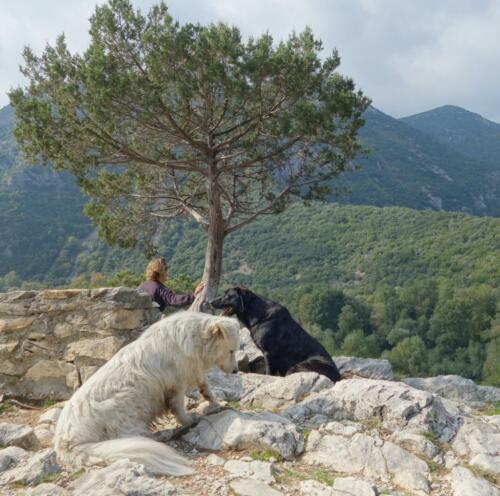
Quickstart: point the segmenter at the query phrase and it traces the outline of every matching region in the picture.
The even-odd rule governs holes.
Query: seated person
[[[183,306],[190,305],[194,300],[196,296],[204,287],[203,283],[198,284],[194,292],[195,293],[177,294],[164,285],[167,277],[167,264],[164,258],[158,258],[150,261],[146,269],[146,281],[140,285],[138,289],[149,294],[154,302],[158,303],[161,313],[168,306]]]

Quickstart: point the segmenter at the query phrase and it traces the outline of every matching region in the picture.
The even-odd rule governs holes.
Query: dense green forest
[[[296,204],[281,215],[265,218],[226,238],[224,264],[224,284],[243,284],[255,291],[287,306],[295,317],[335,355],[339,354],[388,358],[398,373],[406,375],[429,375],[455,373],[486,383],[500,386],[500,288],[500,219],[468,216],[463,214],[413,210],[395,207],[385,208],[316,204],[308,207]],[[94,237],[83,242],[73,237],[59,256],[57,266],[75,266],[74,287],[124,284],[134,286],[139,283],[146,259],[138,249],[127,251],[108,247]],[[200,275],[203,267],[204,235],[195,225],[179,223],[164,231],[158,241],[159,252],[170,260],[172,286],[177,290],[188,290]],[[0,282],[5,290],[11,287],[16,274],[9,273]],[[24,282],[23,286],[36,287],[36,282]]]

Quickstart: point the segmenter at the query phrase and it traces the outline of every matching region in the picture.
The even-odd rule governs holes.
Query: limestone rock
[[[250,479],[241,479],[230,482],[230,486],[231,490],[238,496],[283,496],[283,493],[282,493],[262,482],[256,480]]]
[[[112,336],[102,339],[86,339],[73,342],[68,345],[64,357],[66,361],[74,361],[76,357],[88,357],[94,359],[107,361],[111,359],[115,353],[119,350],[126,344],[126,340]]]
[[[407,451],[392,443],[360,433],[356,433],[350,437],[333,434],[324,435],[317,431],[312,431],[309,437],[303,461],[310,464],[320,464],[328,467],[335,471],[348,474],[359,474],[368,477],[380,477],[387,481],[391,476],[394,482],[403,488],[412,491],[416,494],[428,494],[430,490],[428,480],[429,470],[425,462]]]
[[[372,484],[362,479],[351,477],[345,477],[343,478],[336,478],[333,485],[331,496],[378,496]]]
[[[7,423],[0,423],[0,445],[7,446],[16,446],[28,450],[34,450],[39,447],[39,443],[32,428],[30,426]]]
[[[42,483],[33,488],[29,488],[26,492],[26,496],[68,496],[71,494],[67,490],[62,487],[56,485],[52,483]]]
[[[231,474],[240,478],[249,478],[259,480],[266,483],[271,483],[275,480],[272,474],[272,463],[254,460],[250,461],[234,460],[229,460],[224,464],[224,469]]]
[[[300,403],[283,410],[283,414],[296,422],[303,422],[314,415],[319,414],[325,415],[334,420],[350,419],[356,421],[378,421],[382,427],[390,431],[405,430],[413,432],[429,432],[447,442],[454,436],[458,426],[458,420],[447,411],[438,397],[426,392],[415,389],[401,383],[368,379],[350,379],[338,382],[333,387],[318,393],[312,394]]]
[[[39,426],[35,427],[34,432],[39,442],[40,446],[45,447],[51,447],[53,439],[54,433],[48,424],[46,424]]]
[[[51,408],[43,413],[39,418],[38,420],[38,424],[45,424],[56,425],[58,419],[62,411],[62,408]]]
[[[74,366],[63,361],[40,360],[28,370],[24,378],[23,387],[26,395],[31,398],[38,399],[49,397],[59,399],[64,399],[70,396],[74,389],[67,384],[67,375],[75,371]]]
[[[304,480],[300,482],[299,487],[299,491],[302,496],[332,496],[332,488],[325,484],[323,484],[315,480]]]
[[[394,378],[392,367],[389,361],[385,359],[379,359],[355,357],[335,356],[337,357],[332,357],[341,374],[350,374],[366,378],[388,380],[393,380]]]
[[[265,367],[264,356],[261,350],[256,345],[251,337],[250,331],[246,328],[242,328],[240,331],[240,349],[237,353],[236,356],[238,363],[239,370],[243,372],[251,372],[265,374]]]
[[[432,459],[440,454],[440,449],[432,442],[424,436],[419,434],[402,431],[396,431],[391,435],[390,440],[406,449],[419,453],[427,458]]]
[[[28,452],[21,448],[15,446],[11,446],[0,450],[0,473],[17,464],[22,460],[29,456]]]
[[[453,450],[461,456],[469,459],[471,464],[498,474],[500,474],[500,429],[489,423],[474,419],[465,418],[463,424],[458,431],[456,436],[452,443]]]
[[[127,495],[154,496],[178,496],[183,494],[172,485],[164,479],[156,478],[142,465],[133,463],[128,460],[120,460],[104,468],[90,472],[80,477],[75,481],[68,488],[74,496],[104,496]]]
[[[453,496],[500,496],[500,490],[485,480],[475,475],[469,470],[463,467],[457,467],[453,469],[451,476],[451,483],[453,494]]]
[[[304,372],[290,375],[282,378],[278,378],[274,381],[250,392],[242,400],[242,404],[254,407],[260,407],[267,410],[272,410],[281,408],[284,406],[292,405],[300,401],[308,394],[332,387],[334,383],[326,377],[313,372]]]
[[[431,392],[448,399],[454,400],[461,403],[468,403],[473,404],[500,401],[500,388],[496,388],[492,386],[482,386],[475,383],[471,380],[455,375],[443,375],[426,378],[407,378],[402,381],[415,388]]]
[[[28,458],[25,463],[19,464],[13,468],[6,471],[0,478],[0,483],[19,483],[25,485],[36,483],[51,474],[57,473],[61,470],[57,464],[55,451],[49,448],[36,453]]]
[[[284,459],[292,459],[303,451],[303,441],[295,425],[283,417],[269,413],[245,413],[231,410],[227,410],[217,414],[204,417],[199,424],[182,438],[193,444],[198,448],[216,451],[223,449],[249,449],[272,450],[278,452]]]

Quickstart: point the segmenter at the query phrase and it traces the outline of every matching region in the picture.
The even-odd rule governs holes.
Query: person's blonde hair
[[[162,258],[158,258],[150,261],[147,265],[145,275],[148,280],[158,281],[166,276],[166,272],[168,268],[166,261]]]

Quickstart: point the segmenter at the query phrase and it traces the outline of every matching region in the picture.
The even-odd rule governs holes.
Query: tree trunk
[[[216,180],[211,178],[208,185],[209,211],[209,221],[207,245],[205,255],[205,262],[202,280],[204,284],[204,289],[196,298],[189,310],[210,312],[211,310],[208,304],[210,300],[216,297],[220,281],[222,270],[223,244],[225,235],[225,226],[220,201],[220,191]]]

